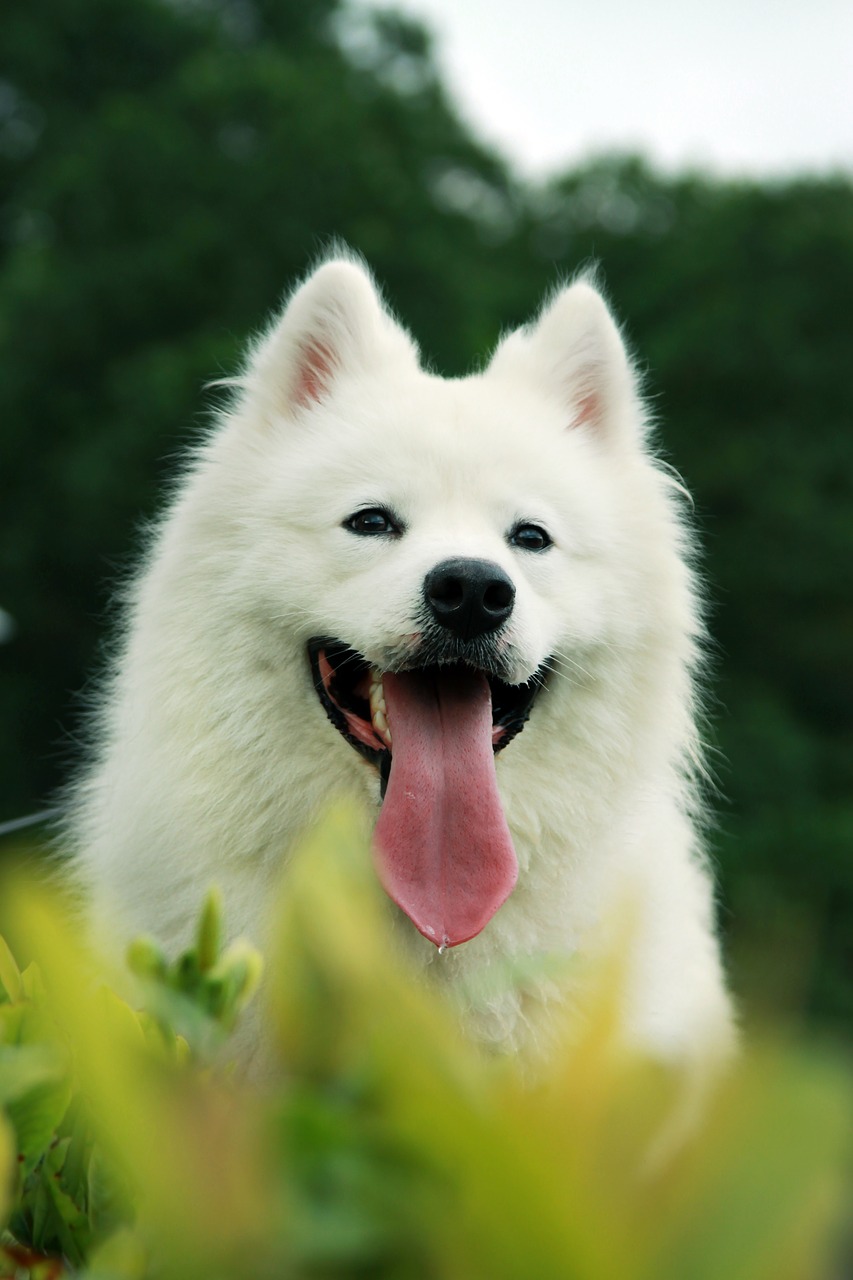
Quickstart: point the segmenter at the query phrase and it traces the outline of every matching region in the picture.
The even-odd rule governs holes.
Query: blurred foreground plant
[[[511,1060],[486,1056],[462,1037],[452,1008],[423,986],[398,956],[354,821],[338,813],[308,842],[289,871],[263,1016],[272,1057],[269,1083],[249,1083],[227,1068],[227,1036],[259,979],[259,957],[244,943],[221,952],[221,903],[213,892],[204,907],[194,948],[169,962],[153,939],[135,941],[128,956],[139,985],[130,1004],[103,982],[103,967],[85,955],[56,906],[22,891],[15,914],[37,959],[21,972],[8,947],[0,943],[0,1274],[42,1280],[73,1274],[92,1280],[260,1280],[291,1276],[454,1280],[557,1277],[602,1280],[818,1280],[838,1274],[853,1107],[843,1065],[816,1046],[754,1045],[715,1092],[695,1133],[656,1165],[648,1161],[656,1135],[667,1128],[683,1084],[675,1074],[628,1057],[614,1039],[606,988],[582,1043],[561,1049],[529,1082]]]

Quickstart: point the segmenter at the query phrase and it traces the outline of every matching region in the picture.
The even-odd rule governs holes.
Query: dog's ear
[[[353,257],[329,260],[314,271],[291,295],[281,315],[252,351],[246,373],[240,381],[245,391],[260,406],[266,417],[289,416],[320,404],[331,394],[337,379],[368,371],[391,359],[417,363],[417,347],[385,308],[367,268]]]
[[[513,369],[535,380],[536,385],[556,396],[564,406],[568,428],[584,428],[605,438],[624,438],[626,430],[635,436],[643,431],[643,416],[636,380],[621,334],[601,294],[588,280],[579,280],[557,293],[545,306],[534,323],[509,335],[500,345],[490,366],[497,371]]]

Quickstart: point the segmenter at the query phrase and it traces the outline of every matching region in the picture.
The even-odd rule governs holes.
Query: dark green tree
[[[17,621],[16,639],[0,648],[0,716],[7,729],[0,780],[0,820],[44,802],[75,752],[62,745],[75,722],[68,698],[92,670],[96,636],[103,631],[105,584],[121,576],[134,528],[153,509],[180,445],[205,415],[204,381],[234,370],[241,346],[331,237],[341,237],[366,254],[431,350],[444,364],[459,367],[482,342],[483,319],[503,280],[490,248],[513,231],[517,197],[502,165],[470,138],[444,97],[423,30],[401,19],[357,17],[331,0],[238,0],[180,5],[157,0],[9,0],[0,13],[0,423],[0,474],[3,479],[0,603]]]

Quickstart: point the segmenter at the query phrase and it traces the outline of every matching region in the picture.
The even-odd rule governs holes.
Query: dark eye
[[[396,519],[387,510],[380,508],[369,508],[355,512],[344,521],[343,527],[358,535],[397,535],[402,531]]]
[[[552,541],[547,532],[539,526],[531,523],[524,523],[516,526],[509,535],[508,541],[512,546],[529,551],[543,551],[552,545]]]

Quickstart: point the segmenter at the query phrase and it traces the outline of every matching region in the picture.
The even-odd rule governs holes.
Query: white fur
[[[582,280],[554,295],[533,325],[506,336],[483,373],[448,381],[421,370],[415,345],[384,308],[364,267],[352,259],[320,265],[251,354],[234,403],[199,450],[157,532],[132,591],[127,631],[99,720],[98,758],[75,791],[72,824],[75,848],[97,915],[119,922],[122,933],[152,930],[172,946],[185,943],[207,884],[221,883],[231,931],[267,942],[264,908],[291,849],[326,804],[339,795],[360,794],[376,813],[378,777],[328,722],[311,683],[305,643],[317,634],[341,637],[382,670],[410,632],[425,573],[445,557],[471,556],[495,561],[513,578],[518,596],[506,633],[516,681],[523,682],[550,656],[555,669],[523,732],[496,757],[499,785],[520,865],[517,889],[479,936],[441,958],[402,918],[397,930],[438,977],[473,990],[484,973],[492,979],[488,996],[469,996],[470,1025],[484,1038],[515,1048],[535,1038],[557,991],[535,964],[544,953],[581,959],[600,953],[626,900],[634,913],[625,1028],[631,1038],[658,1055],[681,1059],[728,1046],[733,1031],[713,926],[712,889],[695,830],[696,742],[693,683],[699,622],[674,483],[645,447],[646,420],[621,337],[595,287]],[[396,540],[356,537],[341,525],[352,510],[389,505],[405,519],[406,533]],[[539,555],[509,546],[506,533],[519,520],[546,526],[555,545]]]

